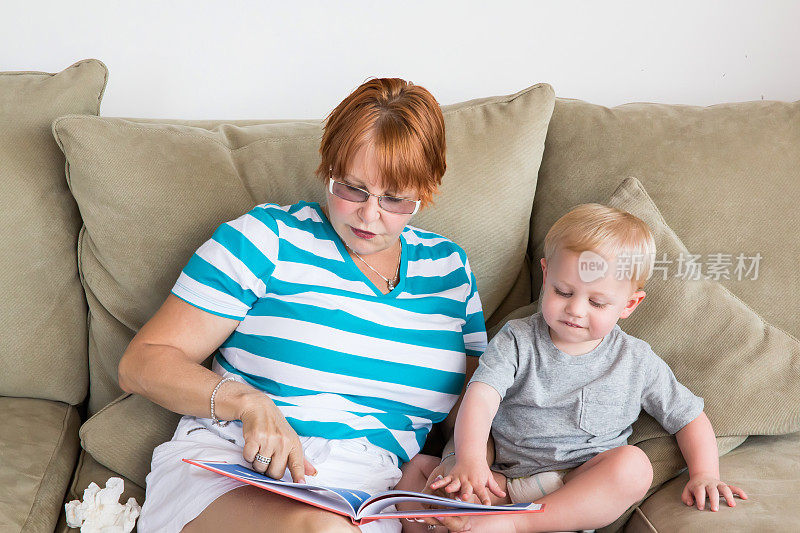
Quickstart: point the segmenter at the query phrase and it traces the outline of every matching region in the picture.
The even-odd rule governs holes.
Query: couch
[[[448,236],[464,247],[476,274],[490,338],[508,320],[537,310],[544,236],[552,223],[576,203],[599,202],[619,206],[644,218],[654,230],[659,250],[677,259],[661,266],[682,269],[652,277],[639,310],[619,326],[648,341],[686,385],[703,397],[717,436],[722,479],[745,489],[751,498],[713,513],[685,507],[678,498],[688,476],[674,438],[643,412],[628,443],[642,447],[654,465],[654,480],[647,497],[601,531],[780,531],[797,529],[800,513],[795,494],[800,490],[800,272],[795,265],[800,253],[800,102],[754,101],[704,107],[643,103],[607,107],[557,96],[548,84],[537,84],[516,93],[443,106],[447,133],[447,174],[434,206],[418,214],[411,224]],[[0,180],[2,184],[0,284],[5,302],[0,315],[0,410],[0,531],[67,531],[63,503],[80,498],[91,481],[103,487],[111,475],[124,478],[123,503],[132,496],[142,505],[151,449],[170,438],[180,416],[118,387],[116,366],[129,340],[161,304],[192,252],[221,224],[264,202],[321,201],[323,192],[314,178],[321,120],[169,120],[99,116],[109,69],[99,60],[87,58],[59,72],[0,72]],[[437,454],[442,444],[434,431],[423,451]]]

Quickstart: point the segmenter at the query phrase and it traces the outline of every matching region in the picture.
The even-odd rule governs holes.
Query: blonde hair
[[[656,250],[654,238],[648,225],[641,219],[626,211],[596,203],[589,203],[576,206],[556,221],[547,233],[544,243],[544,257],[549,264],[560,248],[580,253],[586,251],[592,251],[603,256],[608,260],[612,258],[630,257],[630,262],[625,275],[630,277],[634,290],[642,290],[652,273]]]

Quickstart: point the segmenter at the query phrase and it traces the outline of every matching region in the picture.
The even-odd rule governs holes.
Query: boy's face
[[[628,317],[646,295],[643,291],[634,291],[631,280],[617,275],[616,258],[604,258],[591,252],[580,253],[560,248],[549,264],[542,258],[544,292],[542,300],[543,317],[549,326],[552,340],[562,351],[586,349],[590,351],[613,329],[619,319]],[[587,272],[587,257],[606,259],[607,269],[604,274]]]

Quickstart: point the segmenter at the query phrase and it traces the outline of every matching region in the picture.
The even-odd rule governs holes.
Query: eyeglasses
[[[376,195],[362,189],[336,180],[330,177],[328,190],[331,194],[348,201],[360,203],[366,202],[371,195],[377,197],[379,206],[386,211],[397,214],[414,214],[418,211],[421,201],[386,195]]]

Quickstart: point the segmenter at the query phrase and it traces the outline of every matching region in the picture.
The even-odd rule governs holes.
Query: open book
[[[311,483],[296,483],[271,478],[238,464],[210,461],[197,461],[183,458],[183,461],[202,468],[311,505],[350,517],[354,524],[362,525],[378,519],[397,518],[415,518],[454,515],[486,515],[490,514],[543,512],[545,504],[524,503],[495,506],[487,506],[459,501],[440,496],[409,491],[392,490],[371,494],[358,490],[322,486]],[[417,502],[423,504],[440,506],[441,508],[410,511],[383,510],[399,502]]]

